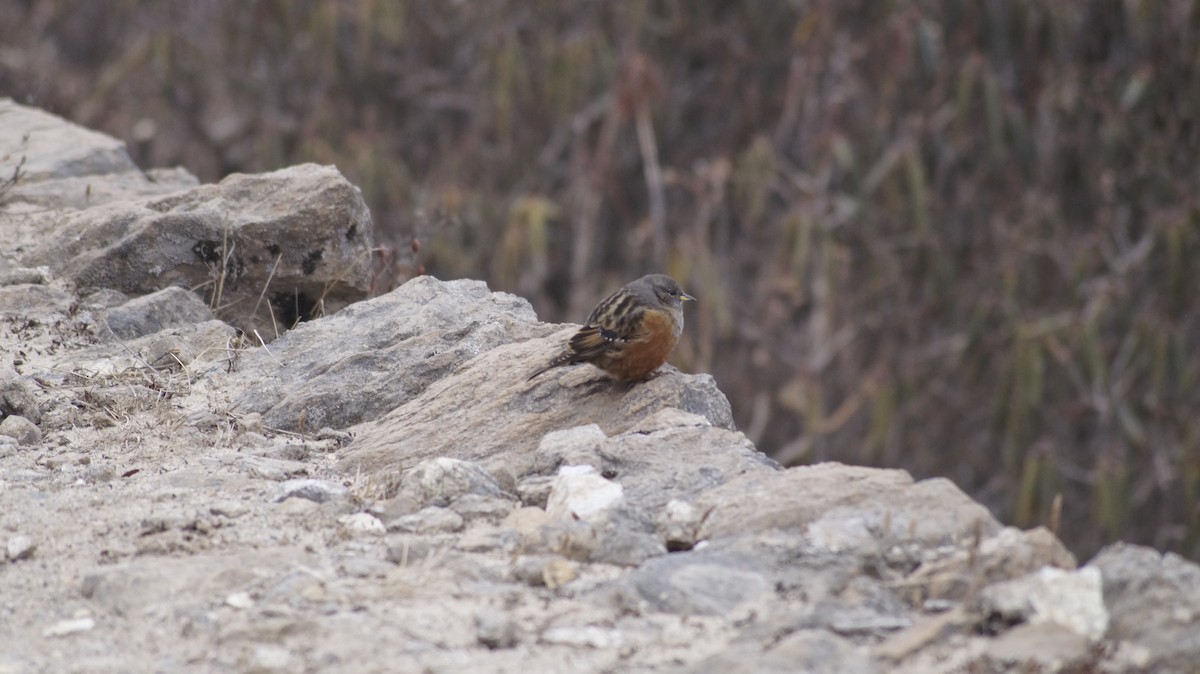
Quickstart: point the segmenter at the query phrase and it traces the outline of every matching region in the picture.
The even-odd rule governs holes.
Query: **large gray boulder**
[[[135,297],[175,286],[196,292],[220,318],[268,342],[303,320],[331,313],[368,297],[373,233],[371,217],[359,191],[333,167],[303,165],[258,175],[231,175],[216,185],[200,185],[183,170],[144,172],[134,165],[120,141],[69,123],[44,112],[0,98],[0,227],[5,235],[0,254],[28,268],[44,267],[83,293],[99,289],[116,290]]]
[[[256,176],[233,175],[222,182],[139,202],[116,202],[70,214],[35,247],[21,258],[28,265],[44,265],[83,291],[109,287],[131,295],[147,294],[173,285],[197,290],[219,317],[267,340],[274,339],[299,321],[334,312],[367,296],[370,281],[371,219],[359,191],[334,168],[304,165]]]

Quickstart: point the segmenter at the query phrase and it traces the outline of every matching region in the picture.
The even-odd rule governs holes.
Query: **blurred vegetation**
[[[1199,122],[1200,1],[1120,0],[959,2],[955,0],[736,2],[677,0],[565,3],[556,0],[303,2],[290,0],[207,2],[9,0],[0,4],[0,92],[125,139],[141,165],[183,165],[207,180],[307,161],[335,164],[365,192],[383,242],[381,292],[414,273],[410,242],[421,239],[420,265],[441,278],[472,277],[530,298],[544,320],[579,321],[602,294],[647,271],[667,271],[699,298],[675,361],[684,370],[712,372],[733,403],[739,426],[762,448],[788,464],[829,460],[906,468],[919,477],[948,476],[1012,524],[1045,523],[1061,494],[1061,536],[1083,556],[1118,538],[1200,557],[1200,289]]]

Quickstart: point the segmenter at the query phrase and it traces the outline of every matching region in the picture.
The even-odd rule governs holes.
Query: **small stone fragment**
[[[252,476],[275,481],[281,481],[301,475],[309,474],[310,466],[304,462],[284,459],[270,458],[262,456],[248,455],[237,458],[236,464]]]
[[[415,536],[405,535],[387,538],[388,546],[386,557],[387,561],[403,566],[407,566],[423,562],[436,549],[429,541]]]
[[[578,577],[578,566],[574,563],[568,560],[561,558],[552,558],[543,566],[542,573],[543,582],[546,587],[552,590],[557,589],[570,582]]]
[[[1092,642],[1100,640],[1108,629],[1109,617],[1103,599],[1101,572],[1093,566],[1071,571],[1048,567],[1044,567],[1035,573],[989,586],[982,591],[980,599],[980,611],[988,621],[998,620],[1003,623],[1056,624],[1080,634]]]
[[[678,499],[674,499],[668,502],[658,521],[658,531],[668,550],[673,552],[692,549],[697,541],[701,517],[699,513],[690,503]]]
[[[532,535],[549,522],[549,516],[542,508],[534,507],[523,507],[509,513],[500,523],[501,527],[513,530],[524,536]]]
[[[380,520],[371,514],[364,512],[359,512],[339,517],[338,521],[346,530],[361,533],[384,533],[386,529]]]
[[[519,535],[510,530],[499,529],[492,527],[473,527],[468,529],[458,540],[455,544],[455,549],[466,552],[489,552],[502,549],[512,550],[516,548],[519,542]]]
[[[264,424],[262,414],[257,412],[251,412],[241,416],[237,421],[239,428],[244,432],[251,432],[261,434],[264,432]]]
[[[41,431],[31,420],[19,415],[9,415],[0,422],[0,434],[15,438],[20,446],[36,445],[40,442],[42,437]]]
[[[496,522],[504,518],[513,511],[516,505],[513,501],[502,498],[477,494],[464,494],[456,499],[450,504],[450,508],[461,515],[464,519],[469,521],[479,519]]]
[[[36,549],[36,545],[32,541],[30,537],[25,535],[16,535],[9,538],[5,547],[5,553],[6,559],[10,562],[25,560],[31,557]]]
[[[354,439],[350,433],[328,427],[322,427],[316,434],[317,440],[332,440],[336,446],[344,446],[350,443]]]
[[[249,510],[248,506],[242,503],[235,501],[220,501],[212,504],[209,508],[210,513],[214,515],[234,519],[246,514]]]
[[[405,515],[393,520],[387,524],[387,530],[392,532],[423,533],[454,532],[461,530],[465,524],[462,516],[450,509],[435,506],[431,506],[409,515]]]
[[[296,498],[288,498],[278,503],[277,512],[289,516],[304,518],[308,517],[319,510],[322,506],[317,502],[304,498],[298,497]]]
[[[618,507],[623,501],[623,489],[620,484],[608,480],[597,474],[592,466],[565,466],[560,468],[549,497],[546,510],[552,519],[568,519],[573,518],[591,522],[604,519],[608,512]]]
[[[557,558],[550,555],[522,555],[513,561],[510,571],[511,578],[515,581],[534,587],[545,586],[544,570],[551,559]]]
[[[571,428],[546,433],[542,438],[535,453],[535,468],[541,471],[548,472],[567,465],[577,466],[584,465],[600,468],[603,462],[600,452],[606,439],[606,435],[597,424],[588,424]]]
[[[446,505],[456,499],[469,494],[498,497],[503,493],[492,476],[476,463],[445,457],[439,457],[421,462],[405,473],[402,479],[402,488],[405,493],[411,494],[423,504],[432,505]]]
[[[214,318],[208,305],[195,294],[183,288],[173,286],[135,297],[121,305],[110,309],[103,318],[102,330],[106,335],[109,331],[118,339],[127,340],[155,333],[166,328],[184,326],[203,322]]]
[[[337,565],[338,573],[344,576],[354,578],[383,578],[393,567],[388,562],[373,558],[352,556],[341,559]]]
[[[22,416],[35,424],[41,423],[41,416],[36,394],[38,387],[30,378],[19,375],[16,371],[10,368],[4,371],[0,371],[0,415],[15,415]]]
[[[244,663],[246,667],[243,671],[265,674],[276,672],[289,672],[297,670],[291,654],[287,649],[281,646],[270,644],[257,644],[248,658],[248,662]]]
[[[624,641],[622,633],[618,630],[586,625],[578,627],[557,627],[549,629],[542,633],[541,638],[542,643],[580,647],[588,647],[596,649],[609,649],[616,648],[622,645]]]
[[[332,481],[316,479],[293,479],[280,483],[275,501],[279,502],[289,498],[297,498],[306,499],[318,503],[324,503],[333,499],[344,497],[348,492],[347,488]]]
[[[516,491],[522,505],[545,509],[555,479],[555,476],[532,476],[521,479],[517,484]]]
[[[514,621],[505,613],[489,609],[475,616],[476,638],[480,644],[492,650],[512,648],[517,642],[517,627]]]
[[[73,634],[89,631],[95,627],[95,619],[89,616],[62,620],[43,630],[43,637],[50,638],[67,636]]]
[[[4,270],[0,270],[0,286],[31,284],[44,285],[50,283],[50,275],[49,268],[45,266],[39,267],[18,267]]]
[[[225,604],[233,608],[244,610],[252,608],[255,603],[251,596],[245,592],[236,592],[229,595],[225,598]]]

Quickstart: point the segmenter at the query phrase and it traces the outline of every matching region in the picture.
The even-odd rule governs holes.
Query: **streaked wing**
[[[569,351],[573,353],[571,360],[575,362],[585,362],[593,360],[606,353],[621,341],[617,334],[598,326],[589,325],[582,328],[572,336],[569,342]]]
[[[598,304],[588,316],[585,322],[585,328],[604,324],[603,318],[612,313],[613,305],[618,303],[623,294],[622,289],[614,292],[608,296]]]

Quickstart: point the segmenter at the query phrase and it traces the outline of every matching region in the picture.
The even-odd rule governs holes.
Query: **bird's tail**
[[[564,352],[554,358],[546,365],[533,372],[526,380],[529,381],[551,369],[572,363],[574,354],[570,352]]]

